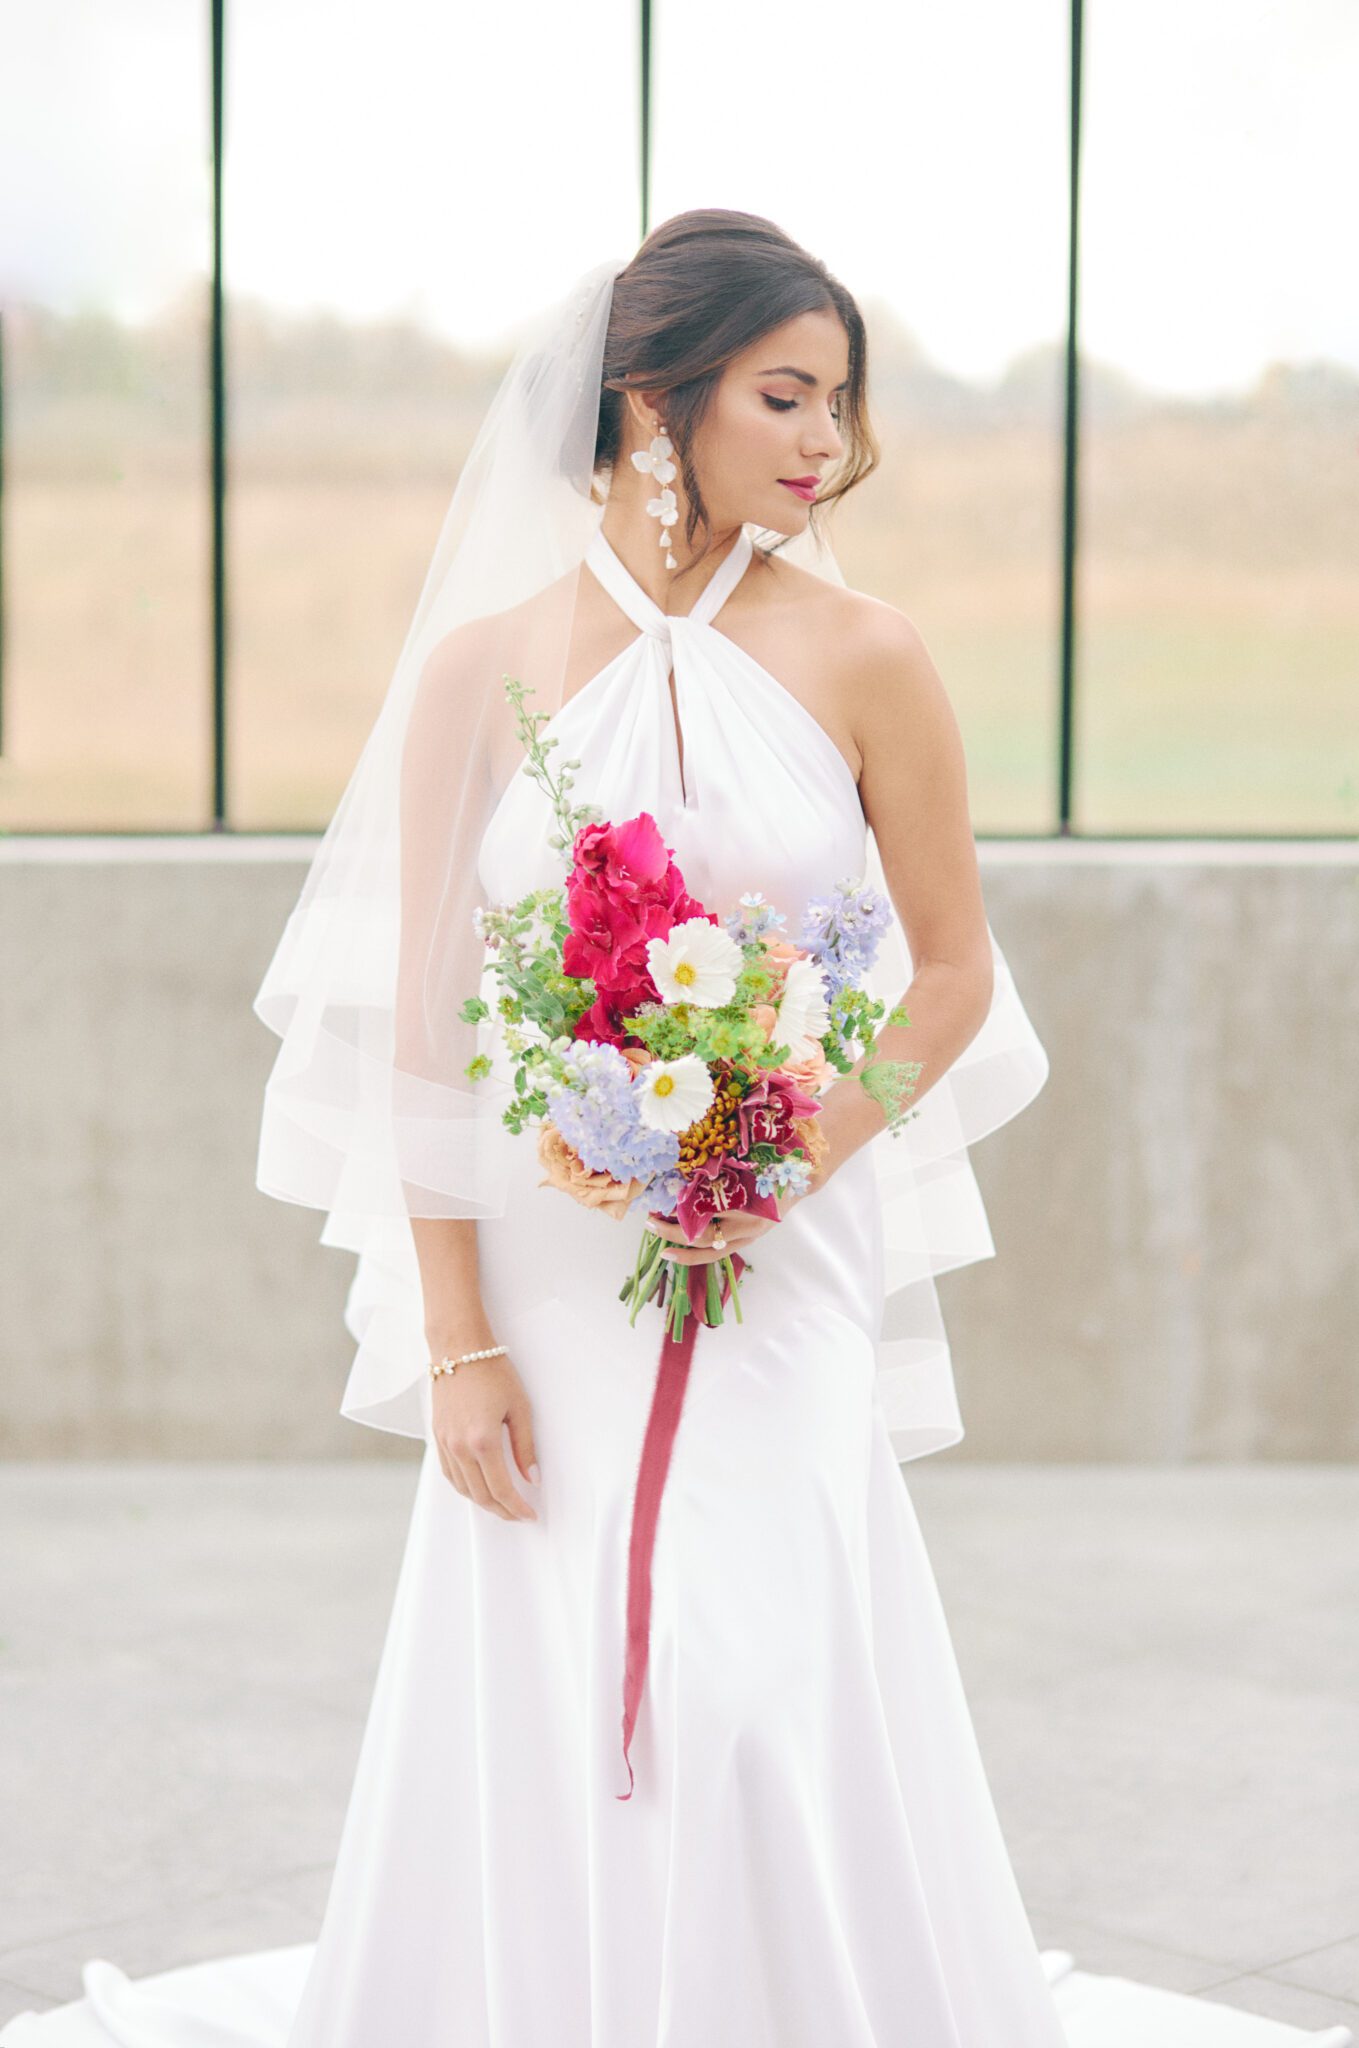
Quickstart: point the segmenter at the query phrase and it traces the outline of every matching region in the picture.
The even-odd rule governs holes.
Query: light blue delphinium
[[[786,1190],[798,1196],[806,1192],[811,1178],[811,1168],[808,1161],[784,1157],[756,1174],[756,1188],[761,1197]]]
[[[674,1219],[679,1198],[687,1183],[685,1175],[676,1166],[663,1168],[655,1179],[635,1196],[626,1213],[631,1214],[635,1211],[653,1211]]]
[[[786,916],[770,903],[760,891],[744,892],[739,898],[740,911],[729,913],[723,922],[728,934],[741,946],[778,930],[786,924]]]
[[[630,1065],[616,1045],[579,1040],[560,1055],[568,1081],[548,1084],[544,1091],[550,1119],[589,1170],[605,1172],[624,1184],[634,1176],[647,1183],[679,1160],[678,1134],[652,1129],[640,1119]]]
[[[828,898],[811,898],[804,913],[798,941],[819,962],[826,976],[830,1001],[845,987],[859,987],[875,961],[881,938],[893,915],[891,903],[883,892],[855,879],[839,883]]]

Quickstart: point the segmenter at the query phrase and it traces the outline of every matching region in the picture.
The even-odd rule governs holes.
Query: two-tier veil
[[[372,731],[316,853],[253,1006],[280,1042],[264,1096],[257,1183],[266,1194],[328,1212],[321,1241],[360,1254],[345,1321],[360,1345],[341,1406],[351,1418],[418,1436],[429,1426],[427,1355],[410,1217],[477,1219],[505,1213],[508,1147],[518,1143],[500,1120],[508,1096],[504,1065],[475,1083],[465,1070],[478,1052],[496,1053],[498,1020],[467,1023],[460,1014],[469,994],[496,995],[473,914],[485,902],[478,874],[480,840],[509,779],[527,765],[524,737],[504,685],[507,674],[525,685],[527,708],[547,721],[586,679],[570,669],[581,560],[601,519],[609,478],[595,461],[606,358],[613,287],[622,262],[596,265],[531,330],[510,363],[458,479],[407,636]],[[885,1409],[900,1456],[935,1448],[961,1434],[931,1276],[993,1250],[965,1146],[1022,1108],[1042,1084],[1048,1065],[997,949],[996,991],[986,1026],[897,1136],[875,1138],[886,1233],[888,1314],[880,1358]],[[874,992],[895,1000],[910,981],[910,955],[894,922],[871,978]],[[837,583],[843,580],[831,548],[808,527],[779,553]],[[884,883],[871,837],[870,879]],[[793,926],[803,906],[784,905]]]

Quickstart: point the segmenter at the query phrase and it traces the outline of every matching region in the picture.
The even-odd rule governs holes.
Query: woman
[[[712,209],[664,222],[625,265],[599,265],[519,350],[468,459],[386,701],[255,1001],[281,1042],[265,1099],[259,1186],[328,1212],[322,1240],[360,1253],[346,1318],[359,1344],[342,1412],[425,1440],[413,1517],[323,1925],[298,1990],[281,1955],[220,1966],[211,2011],[183,2008],[176,2039],[329,2048],[1058,2048],[1065,2039],[997,1823],[931,1569],[898,1464],[961,1436],[933,1276],[992,1250],[965,1147],[1032,1099],[1047,1066],[985,921],[955,719],[920,634],[894,606],[844,587],[819,523],[873,467],[863,321],[846,288],[768,220]],[[496,993],[473,914],[563,884],[567,849],[534,759],[606,820],[651,816],[692,897],[721,918],[755,890],[789,917],[856,876],[885,883],[897,913],[868,984],[910,1017],[880,1030],[879,1053],[915,1078],[908,1117],[816,1054],[801,1064],[824,1134],[808,1185],[779,1195],[777,1217],[732,1209],[691,1243],[672,1216],[620,1202],[556,1147],[510,1132],[504,1019],[478,1020],[467,996]],[[631,1317],[619,1291],[648,1224],[694,1269],[740,1254],[742,1317],[697,1332],[663,1474],[650,1430],[669,1368],[654,1307]],[[90,1964],[86,1992],[115,2041],[148,2048],[169,2022],[108,1964]],[[656,1508],[648,1549],[633,1541],[643,1494]]]
[[[426,1438],[414,1519],[324,1923],[287,2048],[450,2042],[522,2048],[900,2048],[1056,2048],[1064,2037],[997,1825],[931,1572],[896,1461],[960,1435],[932,1275],[990,1250],[964,1147],[1031,1099],[1047,1068],[987,927],[967,811],[964,760],[948,698],[918,632],[894,606],[844,587],[812,521],[872,468],[863,320],[845,287],[767,220],[714,209],[664,222],[624,267],[605,266],[517,361],[468,464],[389,702],[256,1005],[284,1037],[266,1111],[260,1186],[329,1208],[328,1240],[361,1251],[348,1319],[360,1342],[344,1412]],[[464,1078],[487,1033],[460,1010],[482,971],[473,913],[563,883],[566,850],[510,682],[526,685],[548,759],[605,820],[651,815],[695,899],[722,917],[752,890],[789,914],[878,862],[902,925],[875,971],[911,1021],[882,1029],[880,1054],[919,1066],[905,1137],[854,1074],[817,1070],[825,1148],[806,1191],[781,1197],[779,1218],[733,1211],[691,1245],[674,1219],[563,1198],[580,1165],[503,1125],[510,1089]],[[743,1319],[698,1332],[648,1562],[645,1686],[619,1724],[639,1585],[631,1533],[662,1341],[654,1309],[631,1319],[618,1293],[648,1222],[690,1267],[741,1253]]]

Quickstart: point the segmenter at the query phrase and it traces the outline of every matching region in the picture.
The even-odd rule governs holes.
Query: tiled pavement
[[[935,1565],[1000,1816],[1040,1947],[1072,1950],[1078,1968],[1196,1992],[1304,2027],[1359,2023],[1359,1468],[1352,1465],[1007,1465],[950,1461],[946,1453],[903,1467]],[[0,1478],[0,2020],[77,1998],[81,1961],[103,1954],[137,1977],[193,1960],[312,1940],[319,1921],[405,1534],[415,1463],[5,1464]]]

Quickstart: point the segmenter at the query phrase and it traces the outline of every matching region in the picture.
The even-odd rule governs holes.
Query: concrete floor
[[[1039,1945],[1071,1949],[1080,1968],[1129,1976],[1309,2027],[1359,2023],[1359,1468],[1352,1465],[969,1465],[941,1455],[904,1467],[941,1587],[997,1804]],[[0,1555],[5,1559],[0,1644],[0,2020],[78,1997],[80,1962],[100,1954],[137,1977],[197,1959],[311,1940],[317,1931],[398,1566],[415,1479],[414,1463],[249,1464],[14,1463],[0,1467]]]

